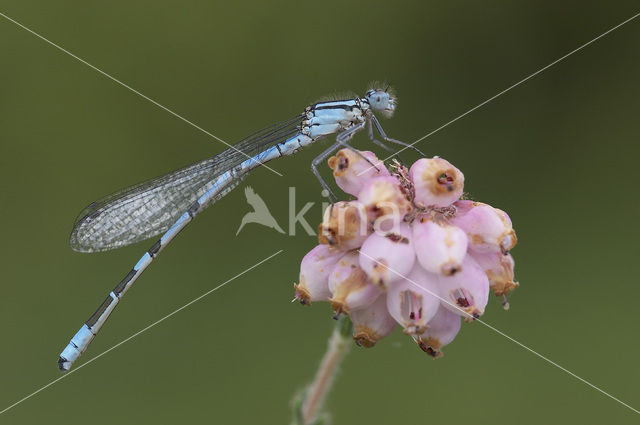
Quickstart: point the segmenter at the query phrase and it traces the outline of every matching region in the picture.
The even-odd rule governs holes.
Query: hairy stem
[[[352,324],[350,320],[347,316],[342,316],[338,320],[331,336],[328,342],[328,347],[320,364],[313,381],[310,386],[306,389],[304,400],[301,406],[301,413],[302,425],[309,425],[315,423],[319,416],[326,396],[330,390],[339,366],[341,362],[351,347],[351,342]]]

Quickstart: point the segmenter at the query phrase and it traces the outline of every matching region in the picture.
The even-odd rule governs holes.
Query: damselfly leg
[[[342,146],[340,143],[335,143],[319,155],[312,160],[311,167],[313,172],[315,176],[318,180],[323,188],[327,193],[330,201],[332,205],[336,202],[338,198],[336,196],[328,185],[322,177],[318,170],[318,166],[330,155],[336,150]]]
[[[375,115],[371,114],[370,119],[378,132],[383,139],[388,142],[396,144],[413,150],[419,154],[423,157],[427,156],[421,151],[413,145],[391,138],[387,136],[378,120]],[[369,136],[373,136],[373,132],[371,132]]]
[[[392,148],[388,146],[382,142],[376,139],[373,130],[373,125],[371,120],[369,120],[368,123],[368,136],[371,141],[375,144],[381,147],[392,154],[391,157],[395,157],[402,163],[404,162],[403,161],[400,155]]]

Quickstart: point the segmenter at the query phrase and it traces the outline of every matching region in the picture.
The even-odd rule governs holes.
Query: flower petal
[[[415,262],[415,255],[413,246],[411,242],[411,229],[407,224],[402,223],[393,231],[382,233],[373,233],[367,238],[361,247],[359,261],[362,268],[368,275],[372,282],[377,285],[386,286],[391,282],[399,279],[411,271]]]
[[[428,328],[423,334],[414,338],[421,349],[434,358],[438,358],[442,356],[441,348],[453,341],[453,340],[458,333],[461,327],[461,320],[460,316],[441,305],[434,316],[428,323]]]
[[[499,252],[506,253],[515,246],[517,239],[510,220],[506,213],[487,204],[465,200],[454,202],[457,211],[454,217],[449,219],[450,223],[459,227],[467,233],[469,240],[469,249],[476,252]]]
[[[378,286],[372,284],[366,274],[359,265],[359,254],[353,251],[345,254],[334,267],[329,276],[328,285],[332,295],[329,301],[331,302],[336,314],[344,313],[349,314],[354,310],[360,309],[369,305],[383,292]]]
[[[346,251],[360,247],[370,232],[364,206],[355,200],[350,202],[338,202],[328,207],[325,211],[324,218],[318,229],[318,240],[320,244],[327,244],[339,250]]]
[[[444,307],[469,320],[480,317],[483,313],[488,301],[489,285],[488,279],[484,271],[472,257],[467,255],[463,261],[461,271],[451,276],[439,276],[440,287],[441,295],[443,300],[441,303]]]
[[[326,301],[331,295],[328,285],[328,280],[329,274],[338,261],[343,256],[343,252],[332,250],[328,245],[318,245],[305,255],[301,262],[300,275],[300,284],[294,284],[296,293],[295,298],[299,300],[303,304],[310,305],[312,301]]]
[[[413,223],[413,240],[417,258],[421,265],[428,271],[445,275],[452,275],[459,271],[466,255],[468,243],[466,233],[457,227],[449,225],[443,221],[437,222],[429,218],[423,218]]]
[[[353,311],[350,315],[354,328],[353,333],[353,337],[357,345],[365,347],[372,347],[381,339],[391,334],[397,325],[393,317],[388,313],[387,308],[386,295],[382,294],[376,299],[374,303],[365,308]]]
[[[374,230],[389,230],[397,225],[403,219],[405,215],[412,211],[412,206],[407,196],[403,191],[399,182],[395,177],[377,177],[368,181],[358,195],[358,200],[365,208],[370,222],[373,223]]]
[[[374,177],[381,176],[389,176],[389,172],[382,161],[377,158],[372,152],[366,151],[360,151],[361,156],[356,152],[350,149],[342,149],[334,156],[328,160],[329,167],[332,169],[337,185],[345,192],[356,197],[367,181]]]
[[[409,175],[413,183],[415,192],[415,203],[424,208],[432,206],[439,207],[447,207],[460,198],[463,192],[464,184],[464,175],[455,167],[447,161],[441,158],[435,157],[433,158],[422,158],[415,162],[410,168]]]
[[[417,263],[406,277],[391,283],[387,291],[387,307],[391,315],[399,324],[405,328],[405,333],[412,335],[420,335],[427,329],[427,323],[435,314],[440,304],[438,284],[438,279],[437,275],[426,271]]]
[[[519,282],[514,282],[514,259],[510,254],[504,255],[501,253],[489,252],[491,253],[480,253],[474,252],[470,254],[475,259],[485,272],[490,282],[490,288],[494,291],[495,295],[500,296],[506,295],[519,286]]]

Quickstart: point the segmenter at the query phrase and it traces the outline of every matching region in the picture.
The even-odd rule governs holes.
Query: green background
[[[584,2],[467,1],[391,2],[32,1],[2,0],[0,11],[227,141],[235,141],[264,126],[289,117],[322,96],[337,91],[363,92],[370,80],[385,79],[396,87],[400,102],[395,118],[382,122],[390,136],[412,142],[640,11],[634,1]],[[493,297],[484,321],[635,407],[640,408],[638,354],[639,203],[636,199],[640,125],[640,17],[421,142],[420,150],[449,159],[466,174],[466,189],[473,197],[508,211],[520,238],[514,253],[519,287],[507,313]],[[191,224],[140,279],[79,365],[281,248],[285,252],[0,416],[0,423],[287,424],[289,399],[312,378],[332,326],[328,303],[307,308],[290,303],[301,257],[316,243],[298,227],[295,238],[252,224],[235,236],[241,217],[251,209],[238,189]],[[62,347],[153,241],[102,254],[86,255],[71,252],[67,240],[75,215],[89,202],[115,190],[219,152],[223,145],[8,21],[0,17],[0,189],[1,193],[0,410],[60,376],[55,363]],[[327,402],[336,424],[432,423],[437,424],[637,424],[636,414],[488,328],[468,323],[438,362],[429,359],[398,331],[372,349],[353,349]],[[308,164],[324,147],[316,145],[290,158],[270,163],[284,178],[261,168],[246,181],[264,198],[282,227],[287,227],[288,186],[296,186],[297,203],[317,202],[306,216],[314,228],[320,217],[320,191]],[[363,134],[354,144],[371,148]]]

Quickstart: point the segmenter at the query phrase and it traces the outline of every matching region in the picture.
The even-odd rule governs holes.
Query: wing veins
[[[223,151],[216,155],[144,182],[122,189],[89,204],[79,215],[75,222],[70,238],[71,249],[81,252],[94,252],[110,250],[144,240],[166,231],[175,220],[188,209],[190,205],[209,189],[217,177],[226,171],[267,148],[295,134],[303,117],[299,115],[289,120],[273,125],[254,133],[230,148]],[[216,200],[225,195],[237,182],[222,193]]]

